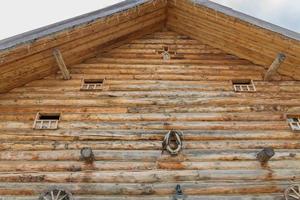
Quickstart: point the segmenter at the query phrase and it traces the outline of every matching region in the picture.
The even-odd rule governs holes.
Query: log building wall
[[[282,199],[282,191],[292,183],[299,181],[300,163],[300,135],[291,131],[286,120],[286,113],[300,113],[300,103],[299,98],[300,82],[293,81],[288,77],[277,75],[275,81],[267,82],[263,81],[265,68],[174,32],[165,31],[151,34],[109,51],[103,53],[80,64],[71,66],[71,80],[63,80],[60,73],[27,84],[0,96],[0,197],[5,200],[35,200],[41,192],[53,185],[62,187],[72,192],[75,198],[80,200],[109,199],[153,199],[160,200],[169,199],[175,192],[175,186],[180,183],[184,193],[192,200],[240,199],[249,200],[258,199],[269,200]],[[183,131],[183,151],[177,156],[171,156],[166,153],[161,153],[162,140],[167,132],[172,129]],[[32,128],[37,112],[61,113],[58,130],[33,130]],[[253,79],[257,91],[252,93],[234,93],[231,79]],[[82,78],[106,78],[103,91],[80,91]],[[263,165],[256,160],[256,154],[265,147],[274,147],[276,154],[268,163]],[[80,158],[80,150],[84,147],[90,147],[94,150],[95,162],[86,164]],[[177,57],[164,61],[158,52],[165,46],[176,51]]]

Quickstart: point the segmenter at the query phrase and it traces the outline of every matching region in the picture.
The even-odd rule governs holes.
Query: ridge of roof
[[[88,24],[96,20],[121,12],[140,5],[152,0],[126,0],[124,1],[105,8],[98,10],[72,18],[65,20],[49,25],[30,31],[10,37],[6,39],[0,40],[0,50],[6,50],[22,44],[29,43],[43,37],[47,36],[69,29],[71,29],[84,24]]]
[[[94,21],[129,9],[138,6],[152,0],[125,0],[125,1],[118,3],[108,7],[85,14],[69,19],[49,25],[30,31],[14,36],[10,37],[6,39],[0,40],[0,51],[9,49],[14,47],[18,45],[29,43],[43,37],[51,35],[59,32],[77,27],[84,24],[88,24]],[[300,34],[296,32],[290,30],[276,25],[240,12],[233,9],[208,0],[190,0],[195,3],[195,4],[209,8],[227,15],[233,17],[273,32],[277,33],[295,40],[300,41]]]
[[[246,14],[233,9],[208,0],[190,0],[193,2],[199,5],[201,5],[214,10],[239,19],[241,20],[257,26],[280,34],[287,37],[300,41],[300,33],[284,28],[274,24],[268,22]]]

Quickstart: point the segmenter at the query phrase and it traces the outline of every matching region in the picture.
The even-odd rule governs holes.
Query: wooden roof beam
[[[286,58],[285,54],[281,53],[279,53],[275,59],[272,64],[269,68],[264,77],[265,82],[266,81],[270,81],[272,78],[277,72],[279,68]]]
[[[59,49],[54,49],[53,52],[53,54],[60,69],[62,73],[64,79],[66,80],[70,80],[71,78],[70,73],[66,66],[62,55]]]

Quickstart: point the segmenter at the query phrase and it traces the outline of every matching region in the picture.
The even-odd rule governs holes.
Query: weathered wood
[[[195,195],[190,195],[188,196],[189,200],[217,200],[221,199],[226,200],[241,200],[239,199],[248,200],[253,200],[253,196],[249,195],[216,195],[199,195],[193,196]],[[84,196],[78,196],[77,194],[76,199],[77,200],[126,200],[129,198],[128,195],[119,196],[119,195],[112,196],[108,195]],[[149,195],[145,196],[144,195],[141,195],[137,196],[130,196],[130,200],[140,200],[138,199],[151,200],[155,199],[158,200],[170,200],[170,195],[166,196]],[[274,194],[270,195],[256,195],[255,198],[257,200],[279,200],[283,197],[282,196],[281,194]],[[16,197],[9,196],[5,196],[1,198],[4,200],[36,200],[37,198],[36,196]]]
[[[152,25],[163,22],[165,18],[164,7],[160,0],[158,2],[155,6],[153,3],[143,5],[141,8],[142,13],[138,13],[136,9],[126,10],[130,14],[125,17],[119,17],[123,20],[117,20],[118,16],[111,21],[107,21],[104,19],[94,22],[98,28],[92,28],[93,24],[83,28],[82,33],[80,28],[70,32],[68,31],[57,34],[63,37],[56,37],[50,36],[37,41],[37,47],[34,42],[32,45],[21,45],[21,47],[12,50],[12,55],[5,51],[1,58],[2,62],[0,76],[3,81],[0,85],[0,92],[4,92],[33,80],[39,79],[56,72],[56,68],[52,68],[55,63],[55,59],[51,56],[53,47],[59,48],[64,55],[65,62],[68,66],[82,61],[95,55],[99,47],[104,44],[115,40],[139,30],[143,30],[143,34],[151,33],[153,29],[146,29],[146,27]],[[12,56],[14,53],[16,49],[17,55]],[[140,20],[144,21],[145,23],[138,22]],[[6,55],[8,59],[6,64]],[[135,23],[135,27],[131,25]],[[100,35],[96,32],[101,32]],[[122,16],[125,13],[121,13]],[[106,31],[100,31],[104,29]],[[14,78],[17,78],[17,82]]]
[[[58,50],[60,49],[54,49],[53,52],[53,54],[56,60],[57,64],[59,67],[64,79],[66,80],[70,80],[71,78],[70,72],[69,72],[68,68],[67,68],[62,55],[60,51]]]
[[[279,69],[281,65],[284,61],[286,58],[286,57],[283,53],[279,53],[276,58],[273,62],[271,66],[270,66],[268,70],[265,74],[264,79],[266,81],[270,81],[274,75],[275,74],[276,74]]]
[[[0,195],[37,195],[49,187],[52,186],[62,187],[73,193],[73,195],[87,195],[91,194],[96,195],[107,195],[111,194],[118,195],[167,195],[174,194],[174,189],[177,183],[143,184],[123,183],[125,184],[103,183],[72,183],[68,184],[46,183],[0,183]],[[200,181],[198,182],[190,182],[181,184],[184,190],[187,195],[206,195],[211,194],[220,195],[237,194],[241,195],[260,194],[270,194],[282,192],[290,183],[285,181],[279,182],[274,181],[270,182],[263,181],[257,182],[258,181],[250,182],[252,181],[237,182],[233,181],[229,182],[217,182],[217,183],[205,181]]]
[[[170,0],[168,6],[168,18],[167,25],[170,30],[177,31],[183,34],[188,34],[191,38],[196,38],[202,42],[222,49],[231,53],[250,60],[258,64],[261,64],[267,66],[274,60],[273,56],[280,52],[285,52],[288,58],[279,71],[279,73],[291,76],[295,78],[300,76],[296,66],[298,66],[300,61],[294,52],[300,50],[299,45],[299,41],[286,37],[284,37],[269,30],[257,27],[255,28],[249,23],[214,10],[206,7],[202,5],[198,6],[188,1],[180,1]],[[291,43],[293,47],[291,50]]]
[[[91,39],[88,46],[94,49],[94,58],[77,65],[69,65],[73,80],[63,81],[60,73],[30,83],[22,87],[0,96],[0,197],[24,200],[35,198],[43,191],[53,185],[66,188],[72,192],[77,200],[98,199],[170,199],[174,194],[176,184],[182,185],[183,192],[191,199],[226,199],[230,200],[258,198],[276,200],[291,181],[298,181],[300,154],[299,134],[291,132],[285,118],[285,113],[300,113],[299,97],[300,83],[282,75],[275,75],[273,79],[282,81],[263,82],[265,68],[222,51],[173,32],[158,32],[145,36],[143,31],[137,31],[140,27],[140,23],[144,23],[148,32],[159,30],[165,16],[161,8],[140,17],[134,17],[136,21],[125,24],[121,23],[118,28],[109,29]],[[184,150],[174,157],[161,153],[163,137],[170,130],[179,130],[183,132]],[[62,113],[58,131],[32,130],[32,124],[37,112]],[[231,80],[238,76],[254,80],[257,92],[249,94],[238,94],[233,91]],[[84,92],[79,91],[83,76],[106,79],[104,91]],[[183,54],[183,59],[173,59],[169,62],[165,62],[155,53],[166,44]],[[257,153],[266,146],[276,149],[276,155],[266,163],[257,162]],[[84,51],[75,55],[67,51],[67,47],[82,43],[83,40],[64,46],[64,57],[77,56],[89,52],[80,47]],[[116,37],[110,48],[95,45],[100,41],[100,35],[105,35],[104,42]],[[93,162],[89,160],[91,153],[86,154],[89,162],[85,162],[80,150],[87,147],[92,148]],[[39,70],[35,62],[40,62],[38,57],[32,60],[33,69]],[[133,32],[122,37],[129,29]]]

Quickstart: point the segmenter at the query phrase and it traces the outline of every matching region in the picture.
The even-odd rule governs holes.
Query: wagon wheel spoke
[[[46,200],[50,200],[48,198],[44,196],[43,199]]]
[[[288,200],[294,199],[296,200],[300,200],[300,186],[298,185],[292,185],[288,187],[285,191],[285,199]]]
[[[51,200],[55,200],[54,194],[53,190],[50,192],[51,196]]]
[[[63,190],[64,189],[53,188],[51,189],[50,189],[42,194],[39,199],[42,200],[73,200],[72,194],[67,191]]]
[[[295,193],[299,200],[300,195],[299,191],[299,187],[294,187],[290,189]],[[298,188],[298,190],[297,192],[295,188]]]
[[[57,200],[63,200],[66,196],[67,198],[67,194],[64,195],[64,196]]]
[[[59,195],[60,197],[61,190],[58,190],[58,192],[56,196],[55,200],[59,200]]]
[[[291,197],[295,199],[300,199],[299,196],[293,195],[294,194],[289,194],[289,197]]]

